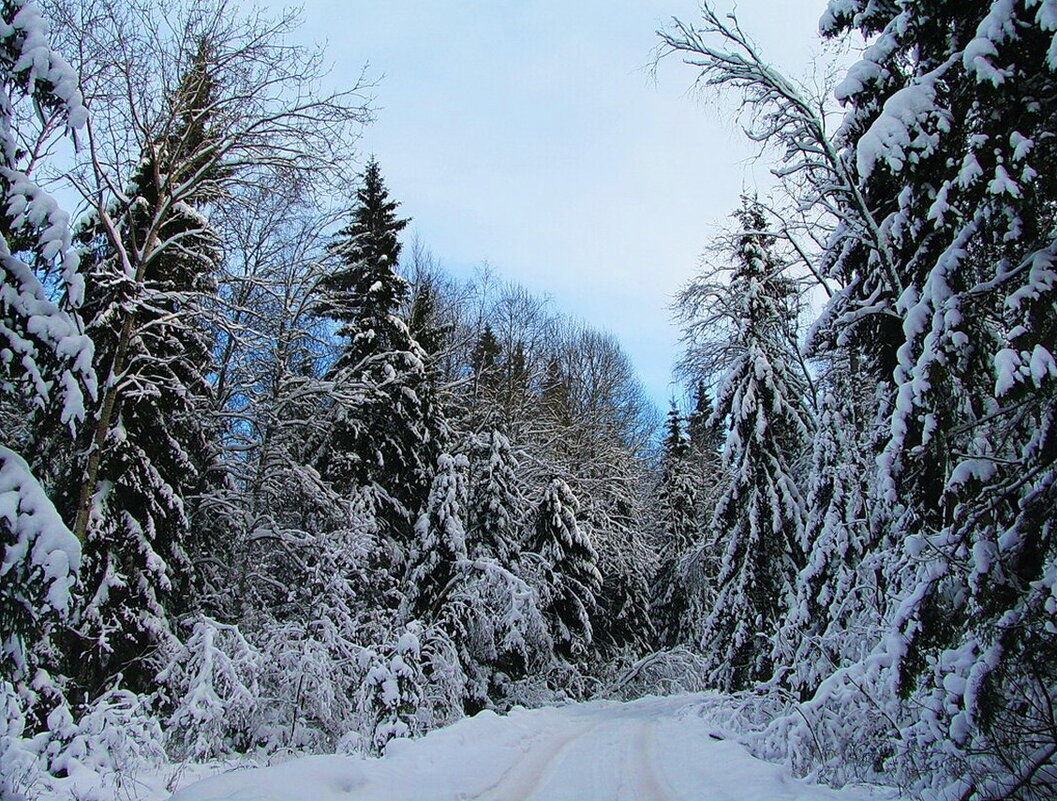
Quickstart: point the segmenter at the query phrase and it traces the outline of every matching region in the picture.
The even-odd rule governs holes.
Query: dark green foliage
[[[92,411],[92,427],[86,427],[81,451],[69,464],[62,507],[72,522],[85,496],[93,507],[86,526],[82,604],[77,636],[70,641],[72,664],[87,687],[97,689],[119,671],[131,687],[150,688],[156,663],[173,632],[172,621],[193,607],[192,516],[197,497],[219,482],[213,434],[202,421],[211,397],[212,337],[202,317],[202,298],[215,290],[214,274],[221,257],[219,238],[195,206],[214,198],[223,169],[210,172],[194,194],[172,194],[191,175],[205,171],[212,134],[207,111],[213,90],[206,44],[172,100],[182,110],[169,134],[151,143],[129,183],[129,202],[108,212],[116,231],[95,218],[80,230],[84,267],[91,279],[83,310],[101,374],[109,376],[111,390]],[[98,469],[93,477],[88,471],[87,457],[98,448]]]
[[[510,568],[516,563],[521,549],[519,533],[523,501],[518,488],[517,470],[519,466],[508,438],[499,431],[493,430],[476,438],[470,464],[472,480],[469,514],[468,549],[471,556],[493,558],[502,566]]]
[[[473,372],[474,385],[477,393],[486,397],[494,396],[501,378],[499,360],[502,354],[502,347],[498,341],[490,325],[486,325],[478,338],[470,357],[470,365]]]
[[[369,162],[351,219],[330,249],[337,266],[320,283],[319,313],[340,322],[338,332],[345,343],[329,374],[335,388],[331,430],[318,446],[317,468],[340,492],[350,492],[356,487],[369,487],[378,495],[379,513],[387,528],[385,534],[406,547],[412,542],[411,524],[426,502],[430,478],[445,431],[427,366],[427,356],[399,315],[408,297],[408,284],[396,271],[400,250],[398,235],[408,222],[396,217],[397,202],[390,200],[376,161]]]
[[[414,289],[408,319],[408,327],[411,337],[421,346],[431,366],[445,348],[452,333],[452,325],[438,319],[438,292],[433,278],[428,275],[422,278]]]
[[[697,516],[698,485],[691,461],[693,444],[684,429],[679,411],[673,400],[668,416],[665,439],[662,444],[661,471],[657,492],[660,562],[652,593],[651,615],[658,634],[658,644],[665,648],[687,643],[698,622],[689,618],[695,587],[688,586],[684,562],[690,551],[700,540],[701,532]]]
[[[724,433],[721,420],[713,418],[713,403],[703,381],[698,381],[694,388],[693,403],[694,407],[686,419],[686,433],[692,450],[704,461],[716,462],[724,444]]]
[[[577,518],[579,503],[565,482],[555,477],[548,486],[536,514],[534,531],[530,549],[541,556],[545,571],[545,611],[551,626],[556,652],[567,658],[582,658],[592,641],[591,615],[595,607],[597,593],[601,590],[602,578],[596,566],[597,555],[580,528]]]
[[[760,209],[748,201],[739,215],[743,230],[736,242],[727,308],[735,331],[732,343],[735,352],[716,399],[717,415],[727,422],[729,434],[724,459],[729,478],[711,519],[709,543],[722,553],[716,580],[716,595],[704,629],[702,646],[712,654],[711,680],[721,689],[740,689],[771,675],[770,640],[777,628],[802,556],[803,503],[793,469],[805,446],[811,423],[805,408],[806,388],[797,368],[791,333],[796,317],[797,287],[785,276]]]
[[[395,216],[399,203],[390,199],[376,160],[371,160],[364,171],[363,184],[356,194],[357,202],[348,225],[339,231],[337,241],[329,248],[336,262],[336,268],[320,281],[320,298],[318,306],[320,314],[339,322],[338,332],[345,344],[332,370],[334,374],[343,369],[372,370],[372,360],[380,354],[409,351],[410,338],[407,325],[397,315],[409,298],[409,285],[397,272],[401,245],[398,235],[410,221]]]

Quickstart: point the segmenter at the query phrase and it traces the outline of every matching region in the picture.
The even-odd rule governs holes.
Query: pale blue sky
[[[486,260],[500,275],[552,296],[558,308],[614,333],[628,352],[650,394],[663,409],[671,392],[671,369],[679,347],[669,307],[672,296],[693,274],[704,245],[737,205],[740,191],[767,185],[767,166],[749,161],[752,152],[736,128],[731,110],[688,94],[695,72],[673,59],[662,64],[655,82],[647,69],[658,30],[673,16],[692,21],[698,12],[695,0],[565,0],[304,0],[305,36],[328,42],[328,55],[351,82],[366,61],[378,81],[376,122],[365,131],[362,151],[377,155],[392,194],[413,219],[412,229],[451,272],[463,276]],[[795,74],[805,73],[812,54],[821,50],[816,28],[825,0],[742,0],[738,12],[743,25],[780,66]]]

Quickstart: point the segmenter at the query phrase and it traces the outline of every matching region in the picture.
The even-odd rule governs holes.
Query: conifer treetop
[[[407,298],[409,290],[407,282],[396,273],[401,247],[398,235],[410,223],[408,218],[398,218],[396,212],[400,204],[390,198],[377,161],[372,158],[365,168],[362,185],[356,193],[357,204],[352,213],[350,223],[338,233],[340,238],[330,249],[340,259],[340,266],[320,283],[325,295],[320,308],[324,315],[346,323],[393,314]]]

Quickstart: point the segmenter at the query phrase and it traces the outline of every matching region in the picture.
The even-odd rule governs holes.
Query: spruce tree
[[[693,622],[687,613],[696,607],[691,601],[692,589],[685,584],[684,559],[698,540],[701,534],[696,512],[697,490],[692,473],[691,458],[691,443],[683,426],[681,415],[673,399],[667,420],[665,438],[662,444],[661,474],[657,490],[657,505],[659,532],[660,565],[653,585],[651,613],[660,646],[669,647],[687,643]]]
[[[359,699],[359,710],[361,718],[360,735],[365,741],[366,751],[379,755],[392,738],[408,738],[420,733],[423,727],[420,710],[424,703],[423,693],[426,685],[421,629],[417,624],[410,624],[401,631],[393,632],[394,641],[383,645],[378,651],[370,654],[371,661]]]
[[[20,129],[27,107],[35,107],[41,119],[53,113],[70,133],[84,126],[87,115],[74,70],[48,45],[48,26],[34,2],[9,1],[2,4],[4,26],[0,40],[0,187],[3,203],[0,213],[0,393],[0,402],[14,404],[10,414],[0,407],[5,445],[28,444],[33,438],[23,425],[28,414],[46,408],[54,411],[62,427],[71,427],[84,418],[86,402],[96,390],[91,341],[82,334],[78,313],[85,296],[84,270],[73,246],[69,216],[28,172],[28,155],[21,142],[34,134]]]
[[[335,375],[342,369],[370,370],[370,360],[378,355],[407,350],[409,336],[406,323],[396,316],[409,297],[409,285],[397,272],[401,246],[399,236],[410,220],[397,218],[398,202],[390,199],[377,161],[372,159],[365,168],[362,185],[356,192],[357,203],[348,225],[338,232],[338,239],[330,248],[339,264],[320,283],[321,296],[318,307],[320,313],[340,323],[337,333],[343,338],[344,345],[332,370]]]
[[[662,445],[662,473],[658,496],[664,528],[665,551],[673,556],[684,553],[694,544],[697,535],[694,505],[695,491],[689,471],[689,460],[691,453],[691,443],[684,428],[682,419],[676,403],[672,401],[666,424],[666,435]]]
[[[47,641],[50,630],[71,608],[71,591],[81,559],[81,546],[67,528],[26,457],[37,457],[35,437],[24,421],[38,422],[42,410],[61,421],[61,439],[68,449],[71,434],[85,417],[85,403],[96,391],[92,343],[81,333],[77,310],[83,300],[85,283],[73,245],[69,217],[27,173],[17,122],[28,106],[35,106],[40,118],[53,113],[70,131],[83,127],[86,115],[75,72],[49,45],[48,27],[34,3],[8,0],[0,6],[0,263],[0,627],[0,704],[10,710],[7,681],[30,679],[35,666],[32,652]],[[6,779],[0,777],[0,795],[8,794]],[[28,687],[22,687],[22,701],[32,696]],[[55,288],[62,292],[63,303],[55,302]]]
[[[713,403],[704,382],[699,380],[695,385],[693,396],[693,409],[687,417],[686,432],[692,450],[703,459],[717,459],[724,444],[724,434],[721,424],[714,416]]]
[[[730,346],[734,354],[718,391],[715,414],[729,427],[723,461],[729,478],[712,517],[708,539],[722,555],[716,581],[716,596],[704,627],[702,645],[711,658],[710,680],[717,686],[726,690],[743,688],[757,680],[769,678],[771,670],[771,642],[785,609],[802,555],[804,506],[794,469],[810,432],[811,420],[805,408],[806,388],[797,368],[792,335],[796,317],[797,292],[772,244],[761,209],[749,201],[738,215],[743,229],[738,237],[726,306],[734,324]]]
[[[566,483],[559,478],[554,478],[547,487],[536,514],[531,550],[541,557],[544,570],[545,611],[550,624],[556,651],[565,658],[583,657],[592,641],[591,615],[595,607],[595,596],[601,590],[602,578],[596,565],[597,556],[590,542],[581,530],[577,518],[579,503]]]
[[[202,422],[211,401],[212,338],[202,316],[202,297],[212,292],[221,255],[219,237],[196,207],[213,200],[223,170],[210,167],[208,152],[215,133],[208,113],[214,93],[208,42],[202,41],[197,56],[170,102],[178,112],[170,131],[149,144],[129,182],[129,202],[108,211],[118,230],[95,218],[82,229],[83,259],[92,279],[84,309],[102,375],[108,376],[106,392],[92,411],[93,430],[86,430],[83,456],[73,459],[66,482],[65,509],[85,532],[84,604],[79,610],[78,633],[69,641],[71,666],[90,689],[98,689],[119,671],[131,687],[150,688],[164,650],[175,638],[174,619],[194,606],[191,515],[197,498],[210,487],[217,456],[210,429]],[[172,193],[191,176],[198,174],[197,191],[177,197]],[[125,259],[133,254],[134,281],[127,273]]]
[[[686,428],[690,447],[687,462],[688,481],[694,487],[696,519],[699,533],[708,528],[727,478],[724,472],[723,453],[726,438],[723,419],[715,414],[712,399],[703,381],[699,380],[695,386],[693,396],[693,408],[687,417]],[[698,536],[695,568],[686,567],[691,572],[703,567],[707,573],[706,584],[714,579],[718,554],[711,552]],[[697,601],[702,602],[701,591],[705,586],[695,580]]]
[[[320,283],[319,313],[336,321],[343,346],[329,374],[334,386],[331,428],[318,446],[317,465],[321,474],[343,493],[361,486],[375,491],[387,535],[406,548],[411,544],[413,521],[426,503],[432,471],[445,429],[426,367],[427,356],[399,314],[408,300],[409,284],[396,272],[401,248],[398,236],[408,221],[397,217],[398,203],[390,199],[376,160],[368,163],[352,218],[330,250],[337,266]]]
[[[508,438],[498,430],[492,430],[475,438],[473,458],[471,464],[472,484],[469,514],[468,546],[471,557],[491,557],[504,567],[510,568],[516,563],[520,550],[518,527],[522,512],[522,500],[518,488],[517,470],[519,466]]]
[[[846,109],[839,141],[883,240],[873,247],[840,230],[825,254],[825,264],[844,287],[817,325],[816,348],[857,360],[876,382],[881,403],[874,423],[882,433],[874,497],[880,548],[892,563],[893,593],[904,600],[889,612],[890,630],[877,647],[890,670],[884,677],[904,695],[914,727],[906,733],[926,757],[942,748],[946,756],[931,767],[948,775],[962,798],[991,798],[1016,790],[1025,798],[1051,795],[1057,745],[1052,708],[1057,680],[1053,609],[1057,548],[1051,532],[1057,472],[1054,265],[1057,255],[1052,97],[1057,86],[1052,34],[1057,22],[1049,3],[939,3],[914,1],[895,4],[831,3],[821,23],[826,36],[862,33],[874,40],[837,92]]]

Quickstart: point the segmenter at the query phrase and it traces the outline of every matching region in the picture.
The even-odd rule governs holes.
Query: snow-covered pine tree
[[[634,459],[623,453],[623,458],[616,460],[610,473],[593,491],[588,482],[589,502],[581,507],[580,524],[585,538],[591,543],[597,554],[596,566],[603,579],[601,587],[595,594],[596,606],[592,622],[592,640],[595,654],[604,662],[615,663],[618,654],[636,658],[648,650],[655,637],[650,611],[650,579],[656,570],[654,554],[646,537],[646,505],[641,497],[642,479],[632,467]]]
[[[426,508],[415,524],[415,538],[411,551],[406,582],[408,615],[430,623],[436,619],[443,604],[451,582],[461,569],[467,558],[465,519],[468,502],[466,480],[468,461],[464,455],[440,454],[434,475]]]
[[[717,458],[722,449],[725,439],[722,425],[715,420],[713,414],[713,403],[704,381],[698,379],[693,390],[693,408],[686,418],[686,433],[692,450],[704,456],[712,456]]]
[[[553,478],[546,488],[537,512],[530,550],[541,557],[546,585],[542,590],[546,615],[551,628],[556,651],[565,658],[583,657],[592,640],[591,615],[595,607],[595,596],[601,590],[602,578],[596,565],[597,556],[590,542],[581,530],[577,520],[579,503],[566,483],[559,478]]]
[[[510,441],[502,432],[494,429],[474,438],[474,447],[470,464],[472,481],[467,534],[469,555],[473,557],[491,557],[508,569],[515,564],[521,549],[519,527],[524,512],[517,474],[518,466]]]
[[[335,386],[332,427],[318,447],[317,465],[322,475],[342,492],[367,486],[378,494],[379,512],[388,536],[405,549],[411,544],[413,525],[429,494],[430,478],[440,450],[445,429],[425,364],[426,355],[398,314],[408,299],[409,285],[396,271],[401,247],[398,236],[409,221],[396,217],[398,203],[390,199],[376,160],[368,162],[350,222],[331,249],[336,266],[320,283],[319,314],[337,321],[344,344],[329,374]]]
[[[722,452],[725,439],[724,422],[713,415],[713,403],[704,381],[697,380],[693,393],[693,408],[687,416],[686,429],[690,444],[689,469],[696,490],[699,527],[703,529],[711,519],[724,479],[722,461]]]
[[[398,202],[390,199],[377,160],[371,159],[364,170],[363,184],[357,191],[357,203],[352,212],[350,223],[338,233],[338,239],[331,247],[332,252],[340,261],[334,270],[320,281],[319,313],[339,322],[338,334],[345,338],[345,342],[332,371],[360,366],[363,361],[379,354],[401,349],[408,342],[407,325],[393,315],[408,299],[409,285],[396,273],[401,247],[399,236],[410,220],[397,217]]]
[[[44,149],[53,131],[76,131],[84,126],[87,116],[75,71],[49,44],[49,26],[34,2],[7,0],[2,6],[4,26],[0,43],[0,183],[3,193],[0,215],[0,354],[0,389],[5,403],[21,398],[21,413],[54,405],[64,427],[84,418],[85,394],[95,393],[91,341],[81,333],[76,311],[84,301],[85,281],[72,241],[69,216],[26,171],[28,157],[25,142],[35,140]],[[0,416],[6,446],[29,439],[14,417]],[[34,107],[37,118],[48,123],[43,131],[28,130],[35,114],[26,114],[27,106]]]
[[[703,628],[702,646],[711,657],[710,678],[714,685],[727,690],[747,687],[754,681],[771,677],[771,642],[786,606],[802,555],[804,507],[795,467],[806,446],[812,423],[806,403],[807,390],[796,356],[794,337],[798,296],[796,284],[787,277],[760,206],[747,200],[738,215],[742,230],[736,237],[729,284],[693,285],[683,292],[684,315],[696,315],[695,298],[713,301],[713,323],[728,325],[729,339],[712,346],[720,349],[727,366],[716,398],[715,418],[726,421],[728,433],[723,458],[729,481],[719,500],[710,523],[709,542],[722,556],[717,574],[715,600]],[[698,328],[705,320],[688,321]]]
[[[0,291],[0,608],[0,680],[24,680],[29,674],[32,645],[42,643],[55,620],[71,608],[71,590],[81,558],[81,546],[64,524],[27,461],[13,449],[32,444],[33,437],[23,422],[46,410],[57,419],[67,448],[71,432],[84,420],[86,395],[89,401],[96,392],[92,342],[81,333],[77,310],[84,298],[85,283],[74,248],[68,214],[27,174],[22,141],[36,137],[32,131],[15,129],[25,105],[33,105],[38,119],[56,123],[51,129],[75,130],[85,125],[86,115],[76,73],[50,46],[48,25],[34,2],[6,0],[0,6]],[[55,294],[62,293],[63,304],[56,303]]]
[[[362,687],[358,705],[361,721],[360,730],[365,752],[380,754],[390,739],[413,736],[422,732],[426,722],[424,711],[426,678],[424,674],[422,634],[421,626],[413,622],[393,634],[395,641],[384,644],[374,653]]]
[[[802,537],[806,561],[796,580],[795,595],[774,645],[774,661],[779,678],[805,700],[813,695],[823,680],[838,670],[863,658],[879,639],[889,603],[885,576],[871,526],[868,496],[873,468],[864,434],[861,392],[846,364],[836,364],[820,381],[820,397],[805,507],[807,514]]]
[[[170,100],[174,115],[170,129],[147,144],[138,167],[128,182],[128,198],[90,220],[81,233],[82,259],[91,276],[84,311],[106,390],[95,407],[82,449],[70,463],[65,508],[85,538],[84,592],[76,635],[69,640],[71,668],[93,693],[120,671],[129,687],[150,689],[166,647],[174,638],[173,619],[193,606],[194,568],[190,557],[193,497],[207,487],[217,453],[203,418],[211,397],[212,339],[201,317],[201,297],[215,289],[214,274],[221,257],[219,238],[196,207],[216,198],[222,172],[212,161],[212,147],[220,134],[211,118],[215,90],[209,41],[203,40]]]
[[[695,493],[687,463],[691,453],[691,443],[678,408],[673,400],[667,417],[665,438],[662,443],[661,468],[661,477],[658,495],[664,529],[664,548],[667,553],[674,556],[683,553],[695,542],[697,533],[694,506]]]
[[[492,399],[501,378],[499,363],[503,350],[491,326],[486,324],[477,339],[470,357],[470,366],[473,372],[473,384],[475,396]]]
[[[838,140],[884,237],[879,246],[868,247],[846,230],[837,232],[826,258],[845,289],[823,319],[833,342],[845,345],[886,384],[881,419],[887,428],[877,492],[883,527],[891,532],[899,582],[890,633],[881,646],[891,685],[910,701],[905,708],[914,723],[902,735],[939,775],[950,778],[949,793],[960,798],[1049,797],[1057,764],[1055,606],[1057,544],[1051,532],[1057,482],[1055,322],[1055,152],[1052,96],[1057,89],[1056,10],[1051,2],[986,2],[947,4],[919,1],[886,4],[832,1],[821,23],[826,35],[865,34],[872,42],[837,91],[847,110]]]
[[[687,618],[689,609],[701,613],[691,601],[693,590],[684,584],[683,559],[697,542],[701,534],[697,513],[697,490],[690,462],[691,445],[678,408],[673,400],[668,414],[665,438],[662,443],[661,472],[657,492],[660,562],[652,593],[651,615],[657,632],[657,642],[662,647],[668,648],[687,643],[698,621]]]

